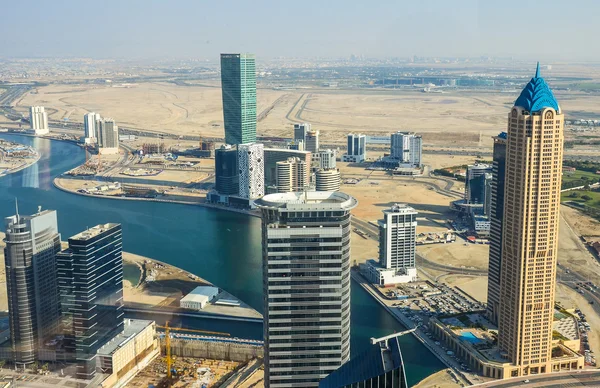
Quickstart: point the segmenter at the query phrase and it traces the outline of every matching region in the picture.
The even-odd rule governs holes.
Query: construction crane
[[[387,344],[387,340],[393,338],[405,335],[413,332],[417,329],[416,327],[409,330],[391,334],[380,338],[371,338],[371,342],[373,345],[377,343],[385,341]]]
[[[166,354],[167,374],[167,378],[170,380],[172,377],[172,366],[173,362],[171,354],[170,331],[182,331],[189,332],[206,334],[222,336],[231,337],[230,333],[218,332],[180,328],[169,327],[169,322],[167,321],[164,326],[155,326],[165,330],[165,342]]]

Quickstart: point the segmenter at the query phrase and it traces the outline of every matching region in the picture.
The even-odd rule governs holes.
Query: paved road
[[[474,387],[506,388],[515,387],[541,387],[548,388],[571,387],[600,387],[600,371],[596,370],[586,370],[579,372],[570,372],[547,375],[549,374],[521,377],[507,380],[503,380],[475,385]],[[523,383],[528,379],[529,383]]]

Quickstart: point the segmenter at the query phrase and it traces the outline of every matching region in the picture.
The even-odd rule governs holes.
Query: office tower
[[[336,168],[336,151],[331,149],[324,149],[318,151],[314,156],[315,162],[318,162],[318,169],[331,169]]]
[[[264,301],[265,381],[265,387],[318,387],[318,382],[348,360],[350,353],[350,260],[351,210],[357,205],[357,201],[349,195],[339,192],[296,192],[267,195],[255,202],[262,212],[263,277]]]
[[[118,127],[113,119],[109,118],[104,118],[97,121],[98,139],[98,147],[99,153],[104,154],[117,154],[119,149],[119,136]]]
[[[102,119],[99,113],[91,112],[84,115],[84,143],[89,144],[97,142],[99,134],[98,133],[98,121]]]
[[[238,195],[239,191],[239,175],[237,150],[229,145],[225,145],[215,151],[215,182],[216,180],[215,188],[218,193],[224,195]]]
[[[292,150],[304,151],[304,140],[292,140],[294,141],[287,142],[286,147],[287,149]]]
[[[222,99],[224,120],[225,138],[225,143],[233,145],[248,143],[256,142],[257,107],[256,98],[256,79],[255,58],[253,54],[221,54],[221,67]]]
[[[536,73],[519,96],[509,114],[506,147],[506,167],[504,201],[502,224],[502,247],[500,269],[500,292],[498,345],[509,361],[517,367],[510,372],[512,376],[551,372],[552,340],[558,243],[559,212],[563,147],[563,135],[564,115],[544,79],[539,77],[539,63]]]
[[[389,209],[383,210],[383,219],[378,221],[379,229],[379,259],[381,267],[398,271],[405,274],[411,273],[416,278],[416,264],[415,260],[416,248],[417,211],[411,207],[405,204],[395,204]]]
[[[500,265],[502,253],[502,221],[504,204],[506,153],[506,143],[507,133],[503,132],[494,138],[492,174],[491,195],[491,203],[489,215],[490,219],[490,234],[489,239],[490,243],[489,258],[488,283],[487,304],[487,315],[489,320],[493,323],[497,325],[498,321],[498,311],[500,300]]]
[[[390,157],[398,161],[402,164],[408,164],[412,166],[420,167],[422,163],[421,161],[422,157],[422,137],[412,132],[403,132],[399,131],[391,135],[391,140]]]
[[[306,138],[307,133],[312,130],[311,129],[311,124],[307,123],[304,123],[300,124],[294,124],[294,139],[292,139],[296,141],[300,141],[304,142]]]
[[[320,169],[316,172],[315,176],[316,184],[316,191],[339,191],[341,184],[341,179],[339,170],[335,168],[329,169]]]
[[[64,325],[67,329],[65,340],[65,347],[74,354],[77,365],[77,378],[90,379],[95,375],[97,351],[117,334],[123,331],[123,283],[122,238],[121,225],[109,223],[95,226],[73,236],[68,239],[68,248],[56,254],[58,270],[58,283],[64,320]]]
[[[351,162],[358,163],[363,162],[366,158],[366,136],[361,134],[348,134],[347,141],[347,153],[342,157],[342,161],[347,162]]]
[[[5,218],[6,235],[4,241],[6,245],[4,249],[10,332],[14,363],[18,366],[23,367],[36,361],[40,347],[52,336],[57,334],[60,321],[60,304],[57,284],[55,255],[60,249],[60,236],[58,232],[56,211],[44,210],[30,216],[20,216],[17,209],[17,215]]]
[[[47,111],[46,113],[44,107],[40,106],[30,106],[30,120],[31,128],[34,134],[39,135],[48,134],[49,132],[48,120]]]
[[[297,191],[303,191],[309,184],[307,171],[309,168],[304,161],[298,158],[289,158],[285,161],[277,162],[276,171],[276,180],[277,192],[281,193]]]
[[[252,143],[248,144],[238,144],[239,187],[239,197],[252,200],[260,197],[265,194],[264,167],[264,148],[263,144],[257,143]]]
[[[277,162],[281,161],[285,161],[289,158],[300,158],[307,166],[311,166],[312,160],[312,156],[311,152],[286,149],[268,148],[264,148],[264,165],[265,187],[275,188],[276,184],[276,170]],[[307,171],[307,180],[310,181],[310,171]]]
[[[393,388],[408,388],[405,369],[397,333],[381,338],[379,342],[374,344],[367,350],[361,353],[343,365],[324,379],[319,384],[319,388],[374,388],[378,387]]]
[[[305,142],[304,146],[306,151],[308,151],[314,154],[319,150],[319,136],[320,134],[318,130],[312,131],[314,130],[310,130],[306,132]]]
[[[486,180],[492,180],[492,166],[485,164],[468,165],[467,168],[465,186],[465,199],[468,204],[485,204],[486,200]]]

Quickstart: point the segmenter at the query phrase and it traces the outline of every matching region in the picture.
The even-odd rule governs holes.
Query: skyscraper
[[[252,200],[260,197],[265,194],[264,165],[264,148],[263,144],[257,143],[252,143],[248,144],[238,144],[239,188],[239,197]]]
[[[30,106],[30,122],[32,131],[37,135],[49,134],[48,117],[43,106]]]
[[[405,204],[395,204],[389,209],[383,210],[383,219],[378,221],[379,229],[379,255],[380,267],[388,269],[393,269],[404,275],[410,275],[412,280],[416,280],[417,275],[415,258],[416,252],[416,245],[417,211],[411,207]]]
[[[311,131],[311,124],[307,123],[303,123],[299,124],[294,124],[294,139],[292,140],[305,142],[305,139],[308,131]]]
[[[315,164],[318,163],[318,169],[331,169],[336,168],[336,151],[332,149],[321,149],[317,153],[313,155],[313,159],[315,162]]]
[[[311,166],[312,160],[312,153],[307,151],[273,148],[264,148],[264,165],[265,187],[272,189],[276,186],[276,170],[277,162],[281,161],[285,161],[289,158],[300,158],[307,166]],[[307,180],[310,180],[310,171],[307,169]]]
[[[506,141],[507,133],[503,132],[494,138],[491,192],[491,203],[489,215],[491,224],[489,240],[490,242],[489,259],[488,282],[487,305],[487,312],[488,318],[493,324],[498,324],[498,311],[500,300],[500,266],[502,254],[502,222],[504,203],[505,179],[506,153]]]
[[[358,163],[363,162],[366,158],[366,136],[361,134],[348,134],[347,139],[347,153],[342,157],[342,161],[347,162],[353,162]]]
[[[539,74],[539,63],[536,73],[519,96],[509,114],[506,147],[506,164],[501,261],[500,266],[500,298],[498,318],[498,345],[515,368],[510,371],[511,376],[550,372],[552,352],[552,328],[554,312],[560,195],[563,148],[563,134],[564,116],[553,94],[543,78]]]
[[[264,301],[265,379],[265,387],[317,387],[319,381],[348,360],[350,355],[350,260],[351,210],[357,205],[357,201],[349,195],[339,192],[305,192],[267,195],[255,202],[262,212],[263,277]]]
[[[282,193],[296,191],[303,191],[309,184],[307,171],[309,168],[304,161],[298,158],[289,158],[285,161],[277,162],[276,173],[276,184],[278,193]]]
[[[403,132],[399,131],[392,134],[391,139],[390,158],[397,160],[402,164],[408,164],[412,166],[421,167],[422,149],[422,137],[412,132]]]
[[[315,175],[316,191],[339,191],[341,184],[341,178],[339,170],[335,168],[331,168],[329,169],[319,169]]]
[[[237,195],[239,192],[239,175],[237,150],[229,145],[224,145],[215,151],[215,188],[219,194],[226,195]]]
[[[256,126],[257,120],[256,107],[256,79],[255,58],[253,54],[221,54],[221,67],[222,99],[224,119],[225,141],[228,144],[235,145],[245,143],[251,143],[256,141]]]
[[[99,113],[91,112],[84,115],[84,143],[89,144],[97,142],[99,136],[98,132],[98,125],[99,127],[98,121],[102,119]]]
[[[98,149],[101,154],[117,154],[119,150],[119,136],[118,127],[113,119],[109,118],[103,118],[96,122],[97,126],[98,136]]]
[[[122,238],[121,225],[109,223],[95,226],[69,238],[69,247],[56,255],[62,310],[64,318],[64,326],[68,328],[64,346],[75,356],[77,364],[77,378],[90,379],[95,375],[97,350],[123,330],[123,285]]]
[[[60,319],[60,304],[57,284],[55,255],[60,249],[60,236],[58,232],[56,211],[47,210],[28,216],[14,215],[5,219],[6,233],[5,240],[6,246],[4,250],[11,340],[13,353],[13,359],[16,365],[25,366],[36,361],[39,348],[49,336],[56,335]]]
[[[306,151],[309,151],[314,154],[319,150],[319,138],[320,134],[318,130],[308,130],[306,133],[304,146]]]

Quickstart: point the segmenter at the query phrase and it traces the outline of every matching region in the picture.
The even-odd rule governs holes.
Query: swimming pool
[[[461,339],[462,339],[469,342],[473,344],[477,344],[483,341],[470,332],[465,332],[460,335]]]

